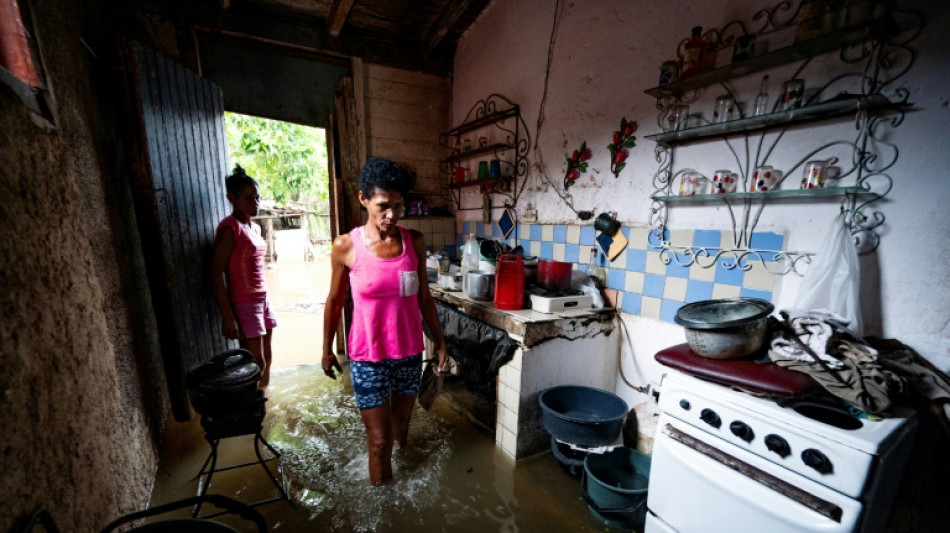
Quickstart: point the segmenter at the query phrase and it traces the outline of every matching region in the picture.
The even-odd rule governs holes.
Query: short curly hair
[[[241,166],[236,164],[232,173],[232,174],[226,177],[226,187],[227,193],[234,195],[239,195],[245,190],[247,186],[252,185],[259,188],[258,182],[253,177],[249,176]]]
[[[377,191],[396,192],[401,194],[403,199],[407,199],[408,193],[412,186],[412,177],[403,166],[387,158],[379,157],[374,157],[365,164],[360,174],[360,190],[366,198],[371,198]]]

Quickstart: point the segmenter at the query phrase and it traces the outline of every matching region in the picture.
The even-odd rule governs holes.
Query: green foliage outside
[[[232,164],[239,164],[260,183],[262,198],[272,200],[281,205],[290,203],[316,204],[324,210],[328,204],[328,175],[325,130],[307,126],[226,112],[225,119],[227,140]]]

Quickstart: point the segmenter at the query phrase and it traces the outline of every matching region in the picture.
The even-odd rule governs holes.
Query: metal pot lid
[[[240,365],[228,368],[217,374],[207,377],[197,385],[202,390],[220,390],[240,387],[259,380],[261,373],[260,369],[256,362],[251,361]]]
[[[675,322],[680,325],[695,329],[721,329],[740,325],[766,317],[771,314],[774,309],[773,304],[765,300],[754,298],[734,298],[730,299],[703,300],[687,304],[679,309],[675,316]]]
[[[218,354],[210,360],[194,369],[186,375],[186,388],[206,390],[213,389],[225,389],[243,386],[249,383],[259,380],[261,371],[250,352],[242,349],[235,349]]]

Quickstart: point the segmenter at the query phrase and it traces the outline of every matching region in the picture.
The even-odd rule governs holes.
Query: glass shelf
[[[513,108],[497,112],[487,114],[481,117],[460,125],[442,134],[444,136],[451,136],[458,135],[476,130],[483,127],[491,125],[504,120],[506,118],[518,116],[519,110],[518,105]]]
[[[695,140],[761,131],[821,120],[838,116],[852,114],[863,109],[882,109],[891,107],[896,108],[907,104],[893,104],[884,96],[878,94],[869,96],[854,96],[842,97],[798,109],[739,119],[717,124],[711,124],[680,130],[644,136],[658,143],[669,145],[686,144]]]
[[[493,178],[486,178],[455,183],[451,183],[447,185],[447,189],[459,189],[477,186],[485,186],[494,187],[495,184],[502,184],[512,179],[508,177],[495,177]]]
[[[687,91],[702,88],[722,81],[772,68],[840,49],[844,47],[861,43],[869,39],[879,39],[895,33],[900,29],[897,23],[890,17],[882,17],[790,45],[746,60],[738,61],[726,66],[704,72],[666,84],[646,90],[647,94],[655,97],[680,95]]]
[[[499,143],[495,143],[483,147],[477,148],[467,151],[463,151],[452,155],[446,158],[445,161],[454,162],[475,158],[487,154],[493,154],[515,148],[509,144]]]
[[[767,192],[744,192],[720,194],[678,195],[653,195],[651,199],[670,204],[690,204],[713,203],[729,200],[793,200],[797,199],[808,200],[819,198],[835,198],[847,195],[872,197],[880,195],[861,186],[849,186],[847,187],[829,187],[818,189],[780,189]]]

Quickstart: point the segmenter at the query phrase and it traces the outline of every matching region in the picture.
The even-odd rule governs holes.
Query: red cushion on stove
[[[786,397],[803,397],[820,386],[808,375],[773,364],[763,364],[748,360],[717,360],[698,356],[685,343],[662,350],[655,355],[655,359],[662,364],[693,376],[726,385],[738,387],[748,391]]]

